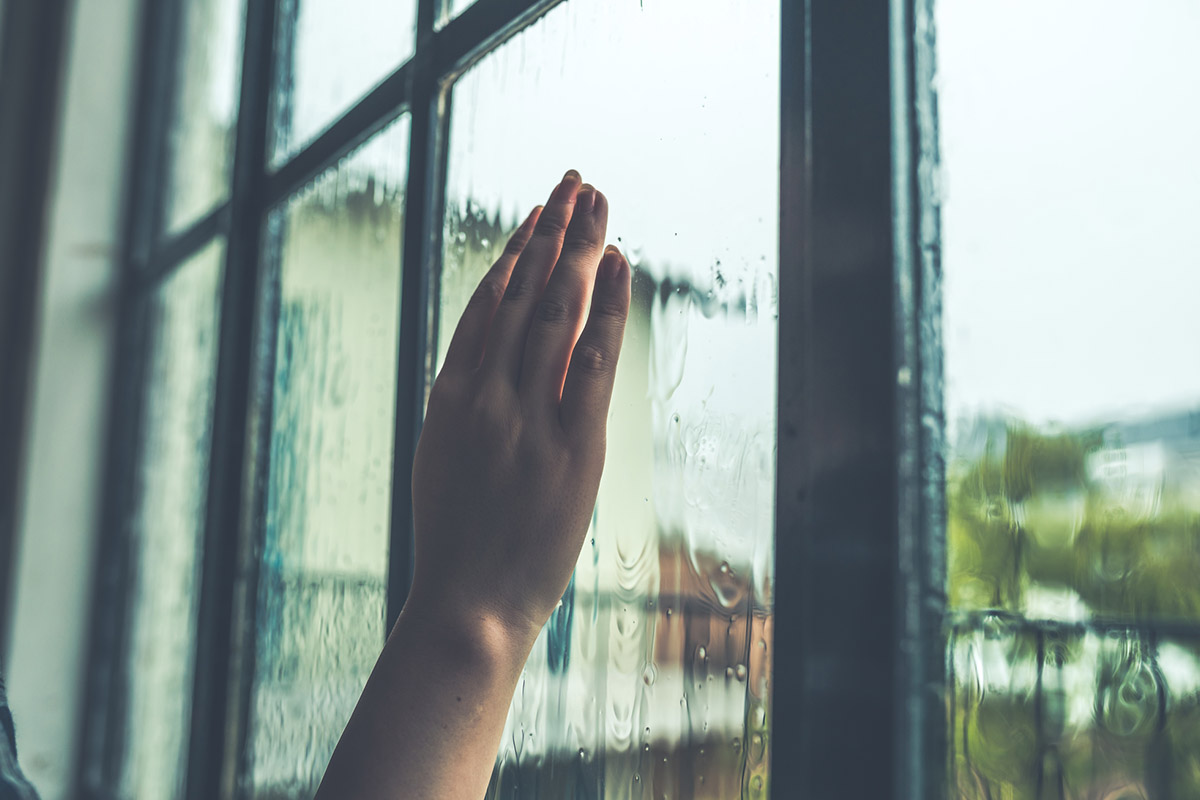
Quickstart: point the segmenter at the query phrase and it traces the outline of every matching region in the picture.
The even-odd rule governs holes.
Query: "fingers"
[[[543,207],[537,205],[510,238],[501,256],[485,275],[471,297],[452,337],[443,366],[453,369],[474,369],[478,367],[483,356],[493,317],[509,282],[510,275],[518,259],[531,237]]]
[[[541,298],[535,306],[526,341],[520,369],[520,393],[535,408],[543,410],[557,407],[572,350],[583,326],[589,299],[592,293],[598,262],[601,257],[608,216],[607,198],[588,184],[584,184],[578,193],[573,215],[563,241],[561,252]]]
[[[577,194],[582,186],[579,172],[570,169],[552,193],[537,221],[530,240],[521,253],[513,269],[487,335],[487,345],[481,369],[515,385],[518,378],[525,341],[535,305],[540,298],[561,251],[564,238],[573,214]]]
[[[603,255],[597,273],[587,323],[573,350],[562,393],[560,421],[569,435],[586,438],[603,435],[616,373],[616,368],[631,299],[631,274],[628,264],[617,249],[610,246]]]

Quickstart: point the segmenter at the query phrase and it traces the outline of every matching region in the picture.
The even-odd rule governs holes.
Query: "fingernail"
[[[565,174],[562,182],[567,183],[576,183],[581,181],[581,176],[579,172],[573,169],[569,169]]]
[[[576,200],[576,208],[585,212],[589,212],[593,209],[595,200],[595,189],[589,184],[584,184],[577,195]]]
[[[609,245],[599,263],[597,273],[597,278],[603,280],[615,280],[620,276],[621,272],[622,259],[618,250],[611,245]]]

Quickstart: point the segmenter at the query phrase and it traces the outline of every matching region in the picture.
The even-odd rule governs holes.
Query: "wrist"
[[[399,636],[414,637],[455,665],[470,666],[505,672],[520,673],[541,628],[532,620],[450,597],[437,597],[420,592],[415,585],[389,638]]]

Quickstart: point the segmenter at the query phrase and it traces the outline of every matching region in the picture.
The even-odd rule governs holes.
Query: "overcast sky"
[[[1033,421],[1092,422],[1200,402],[1200,46],[1199,0],[1086,0],[938,0],[939,109],[945,198],[943,225],[947,399],[951,416],[966,410],[1005,408]]]

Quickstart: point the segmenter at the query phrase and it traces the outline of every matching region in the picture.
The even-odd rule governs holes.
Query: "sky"
[[[1134,4],[1102,0],[938,0],[936,18],[940,123],[947,404],[949,415],[1002,409],[1033,422],[1073,424],[1111,421],[1200,403],[1200,47],[1200,1],[1156,0]]]

